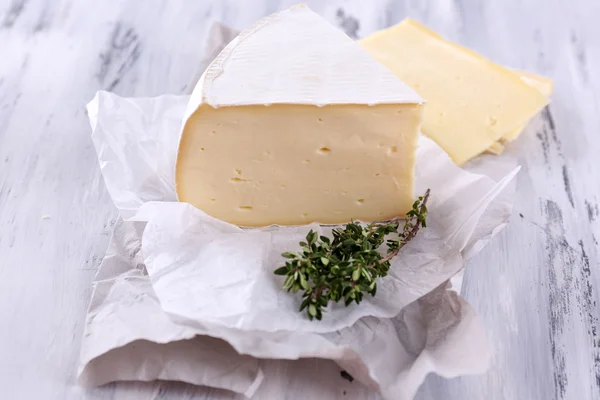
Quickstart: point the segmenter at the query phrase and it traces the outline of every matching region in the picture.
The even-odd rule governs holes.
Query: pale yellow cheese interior
[[[549,99],[553,91],[553,80],[547,77],[520,70],[513,70],[521,79],[522,81],[535,88],[544,96]]]
[[[523,71],[517,70],[512,70],[518,75],[522,81],[530,86],[535,88],[548,99],[551,95],[553,90],[553,81],[549,78]],[[526,124],[525,124],[504,135],[499,141],[495,143],[487,149],[487,152],[497,155],[501,154],[504,150],[504,143],[515,140],[522,132],[526,128]]]
[[[458,165],[462,164],[490,148],[499,147],[496,143],[505,137],[509,139],[519,134],[525,124],[548,103],[547,98],[535,88],[527,84],[515,73],[486,59],[473,51],[450,42],[415,21],[408,19],[393,27],[377,32],[359,42],[366,50],[424,98],[427,104],[422,131],[440,145]]]
[[[492,154],[499,155],[503,152],[505,148],[503,143],[502,140],[492,144],[487,150],[487,152]]]
[[[520,79],[525,83],[539,91],[547,99],[551,96],[553,88],[553,81],[549,78],[534,74],[523,71],[515,70],[514,72],[519,75]],[[505,141],[512,141],[516,139],[526,127],[526,123],[516,129],[504,135],[502,139]]]
[[[185,124],[180,144],[176,172],[176,187],[179,200],[193,205],[214,217],[240,226],[297,225],[315,222],[330,224],[346,223],[352,220],[373,221],[402,216],[410,210],[413,200],[413,180],[416,148],[422,114],[422,106],[413,104],[396,105],[330,105],[322,107],[303,105],[242,106],[214,108],[202,104]]]

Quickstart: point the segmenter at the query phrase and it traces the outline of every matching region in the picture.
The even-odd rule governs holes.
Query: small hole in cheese
[[[312,161],[308,159],[307,159],[302,162],[304,163],[309,163]]]
[[[213,130],[212,129],[211,134],[215,135],[213,134],[216,134],[216,130]]]
[[[363,199],[359,199],[356,201],[360,204],[362,204],[366,201]]]
[[[202,151],[205,151],[205,148],[203,147],[199,149]]]
[[[391,146],[388,151],[388,153],[396,153],[397,151],[397,147],[395,146]]]
[[[252,210],[253,208],[252,206],[244,205],[239,207],[241,210],[248,211]]]
[[[323,118],[320,118],[319,116],[318,120],[319,122],[323,122]]]
[[[303,212],[303,217],[307,217],[308,215],[309,214],[305,212],[304,214]]]
[[[239,175],[243,174],[242,173],[242,170],[240,169],[235,169],[236,173]]]
[[[378,177],[380,176],[380,173],[377,173],[373,176]]]
[[[323,147],[318,150],[321,154],[327,154],[331,152],[331,149],[327,147]]]
[[[498,120],[495,117],[491,116],[493,117],[489,117],[489,122],[490,126],[494,126],[497,124]]]
[[[210,198],[210,202],[211,200],[213,202],[217,200],[214,198]]]
[[[242,178],[236,177],[234,177],[230,179],[230,181],[238,183],[239,182],[244,182],[248,181]]]

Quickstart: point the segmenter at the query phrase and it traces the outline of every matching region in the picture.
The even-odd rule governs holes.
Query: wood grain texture
[[[92,143],[84,106],[100,88],[131,97],[185,92],[196,76],[206,34],[213,19],[240,29],[262,16],[296,3],[288,0],[194,1],[0,0],[0,303],[0,397],[10,399],[236,399],[228,392],[174,383],[116,384],[94,389],[81,388],[74,383],[80,342],[91,281],[102,257],[117,215],[103,184]],[[430,376],[417,397],[421,399],[600,399],[600,244],[600,170],[597,165],[600,152],[600,75],[600,29],[597,19],[600,3],[593,0],[506,0],[500,1],[446,0],[426,1],[418,0],[307,0],[308,5],[357,39],[409,16],[503,64],[551,76],[556,81],[552,104],[507,151],[517,157],[523,166],[514,215],[508,228],[468,265],[463,293],[485,320],[494,349],[493,367],[486,375],[448,380]],[[262,399],[377,399],[376,394],[340,378],[337,366],[313,359],[281,363],[267,371],[267,380],[256,397]],[[296,370],[311,371],[313,382],[295,379]]]

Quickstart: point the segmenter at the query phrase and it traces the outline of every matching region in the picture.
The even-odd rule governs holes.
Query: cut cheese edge
[[[344,223],[353,220],[370,221],[385,220],[404,215],[410,208],[413,201],[413,180],[416,144],[421,116],[420,105],[381,105],[372,107],[361,105],[335,105],[320,107],[305,105],[278,105],[269,106],[249,106],[218,108],[202,105],[189,120],[181,142],[177,173],[177,191],[180,201],[188,202],[217,218],[242,226],[297,225],[315,222],[330,224]]]
[[[543,95],[547,98],[550,98],[553,90],[553,83],[552,79],[539,75],[519,70],[513,70],[520,78],[524,82],[530,86],[535,88]],[[504,135],[502,139],[491,146],[487,151],[492,154],[499,155],[504,151],[505,143],[513,141],[517,139],[526,127],[527,123]]]
[[[505,148],[503,143],[501,142],[503,141],[499,141],[494,143],[487,149],[487,152],[495,155],[499,155],[502,154]]]
[[[554,85],[553,80],[547,77],[520,70],[514,70],[514,72],[520,77],[522,81],[535,88],[544,96],[548,99],[552,94]]]
[[[514,72],[488,60],[471,50],[448,41],[429,29],[413,20],[408,19],[395,26],[378,32],[360,41],[361,45],[399,78],[411,87],[428,102],[422,131],[440,145],[459,166],[495,145],[502,139],[523,126],[548,103],[548,99],[535,88],[527,84]]]
[[[350,38],[304,6],[296,6],[261,20],[235,38],[211,64],[195,88],[187,110],[176,166],[176,189],[179,200],[193,205],[214,217],[241,226],[298,225],[314,222],[330,224],[346,223],[352,220],[376,221],[405,216],[414,202],[413,185],[417,141],[422,119],[422,99]]]
[[[552,93],[553,89],[553,81],[549,78],[545,77],[535,74],[523,71],[517,70],[513,70],[520,78],[523,82],[539,91],[546,99],[549,99]],[[525,128],[527,124],[526,123],[503,136],[503,141],[508,142],[516,140],[521,133]]]

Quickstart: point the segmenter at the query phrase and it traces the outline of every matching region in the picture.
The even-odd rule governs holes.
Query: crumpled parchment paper
[[[88,106],[93,138],[106,186],[124,221],[119,221],[95,281],[82,347],[80,378],[84,384],[97,385],[119,380],[175,380],[227,389],[250,397],[259,392],[265,364],[271,359],[321,358],[333,360],[358,380],[380,392],[387,399],[411,399],[429,372],[448,377],[485,371],[490,358],[485,335],[472,308],[450,288],[449,280],[463,269],[465,261],[479,251],[507,223],[512,209],[511,182],[518,170],[507,162],[477,162],[478,175],[457,167],[433,141],[421,136],[417,155],[416,194],[431,188],[428,225],[393,261],[389,276],[379,281],[377,297],[366,296],[360,306],[330,306],[321,322],[311,322],[297,310],[301,299],[281,290],[282,279],[271,272],[282,264],[281,252],[293,249],[311,228],[325,233],[331,228],[318,226],[278,227],[245,230],[211,217],[185,203],[176,203],[173,180],[176,151],[187,97],[125,98],[101,91]],[[207,50],[207,62],[234,34],[225,27],[215,24]]]

